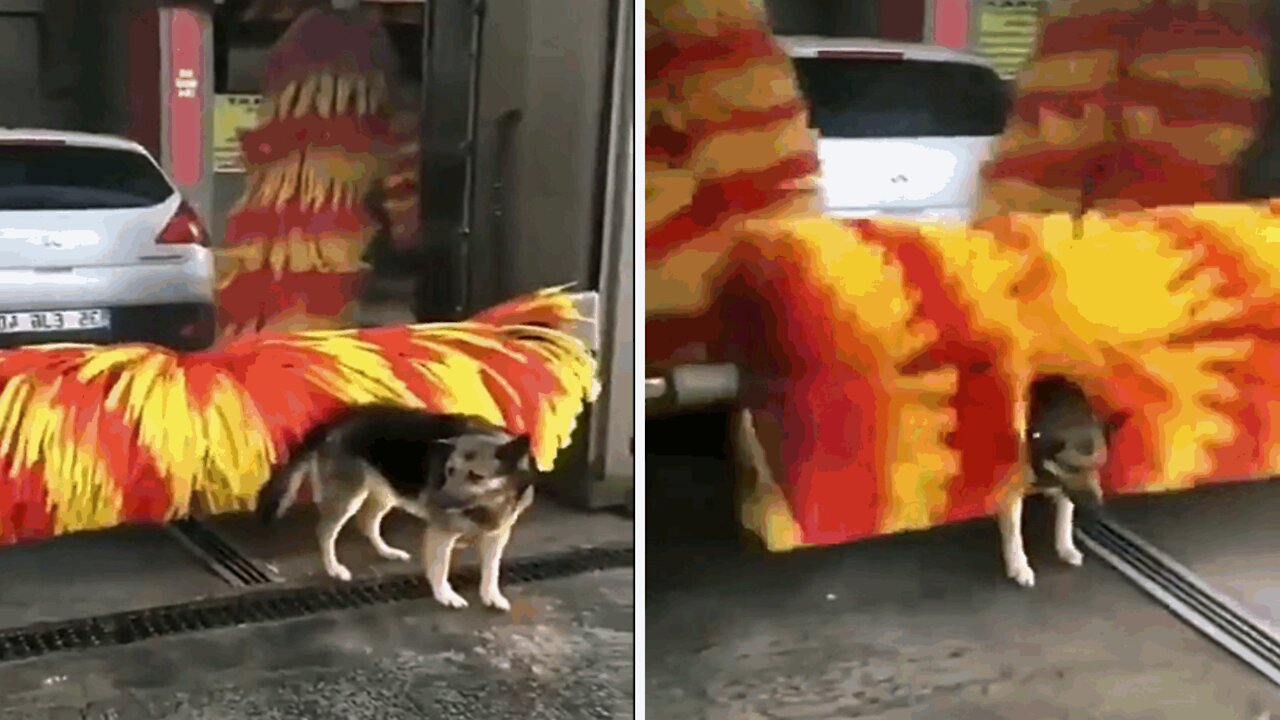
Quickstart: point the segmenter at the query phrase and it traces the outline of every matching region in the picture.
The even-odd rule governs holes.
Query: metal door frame
[[[598,352],[601,392],[595,404],[586,409],[572,443],[561,455],[546,484],[556,496],[585,509],[613,508],[633,505],[635,482],[634,438],[635,428],[635,292],[634,173],[635,168],[634,47],[634,0],[610,0],[614,14],[612,21],[613,45],[610,59],[608,103],[605,108],[607,135],[599,158],[605,172],[600,231],[601,245],[595,283],[599,290],[579,293],[579,311],[596,322],[579,334]]]
[[[600,300],[598,315],[600,324],[602,393],[591,413],[588,439],[590,472],[581,499],[589,507],[617,506],[633,502],[635,481],[634,435],[635,431],[635,240],[634,223],[635,127],[634,0],[618,0],[615,4],[614,34],[609,111],[607,166],[599,276]]]
[[[423,243],[413,312],[419,321],[462,319],[470,309],[470,254],[475,212],[476,142],[479,102],[479,76],[485,4],[483,0],[432,0],[426,4],[424,20],[422,118],[420,139],[422,200],[420,204]]]

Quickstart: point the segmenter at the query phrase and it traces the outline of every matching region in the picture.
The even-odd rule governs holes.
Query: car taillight
[[[179,206],[174,215],[159,234],[157,240],[158,244],[175,245],[193,244],[208,247],[208,236],[194,210],[184,201]]]

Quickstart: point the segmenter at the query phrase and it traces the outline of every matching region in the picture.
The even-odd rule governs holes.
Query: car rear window
[[[995,72],[982,66],[962,63],[863,58],[794,58],[799,83],[811,106],[810,123],[825,137],[852,138],[967,137],[1000,135],[1004,128],[1009,100],[1005,85]]]
[[[70,210],[138,208],[160,204],[175,192],[162,173],[148,157],[133,151],[104,148],[49,144],[0,143],[0,210]]]

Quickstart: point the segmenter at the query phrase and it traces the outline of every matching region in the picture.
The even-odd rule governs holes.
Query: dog
[[[1031,387],[1026,441],[1031,472],[1025,474],[1009,500],[1003,502],[997,516],[1002,545],[1003,557],[1008,577],[1023,587],[1034,587],[1035,575],[1027,559],[1022,533],[1022,508],[1025,497],[1034,494],[1048,495],[1055,503],[1055,550],[1060,559],[1073,566],[1082,565],[1083,555],[1075,545],[1073,532],[1076,506],[1094,511],[1104,500],[1099,474],[1108,459],[1107,427],[1095,412],[1083,390],[1077,385],[1059,375],[1038,380]]]
[[[500,562],[515,522],[534,500],[534,478],[529,435],[513,435],[479,418],[379,405],[355,406],[307,433],[284,464],[277,468],[258,494],[258,511],[264,523],[280,518],[295,501],[302,482],[309,481],[320,516],[317,535],[326,572],[335,579],[349,581],[353,575],[336,557],[336,538],[352,517],[382,558],[409,561],[410,553],[387,544],[381,535],[381,520],[397,507],[427,522],[423,537],[423,563],[435,600],[450,608],[465,608],[469,603],[450,586],[449,575],[452,554],[459,541],[475,541],[481,561],[480,598],[486,606],[505,611],[511,607],[499,588]]]

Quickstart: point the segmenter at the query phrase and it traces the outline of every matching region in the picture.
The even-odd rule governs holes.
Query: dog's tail
[[[331,426],[326,425],[315,428],[304,437],[285,463],[274,469],[269,479],[259,491],[257,498],[257,513],[262,523],[270,523],[282,517],[294,503],[304,480],[310,482],[314,501],[320,499],[321,487],[318,476],[320,452],[328,439]]]
[[[260,489],[257,500],[257,510],[259,518],[263,523],[270,523],[281,518],[294,503],[303,482],[310,481],[314,495],[318,492],[318,485],[315,481],[317,455],[315,449],[297,453],[284,464],[275,470],[267,482]]]

